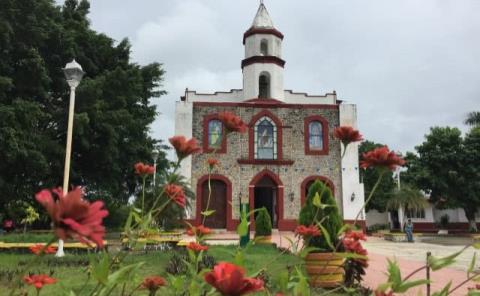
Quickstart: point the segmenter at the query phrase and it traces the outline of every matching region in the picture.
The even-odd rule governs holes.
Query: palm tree
[[[480,112],[476,111],[472,112],[470,112],[467,116],[467,120],[466,118],[465,122],[467,125],[476,126],[480,126]]]
[[[396,190],[392,197],[387,202],[387,210],[391,210],[396,211],[401,208],[403,208],[405,214],[409,210],[420,210],[426,208],[429,204],[423,193],[417,189],[407,185],[398,190]]]

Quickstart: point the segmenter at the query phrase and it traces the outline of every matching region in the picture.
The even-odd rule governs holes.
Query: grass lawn
[[[68,255],[59,261],[51,255],[40,259],[30,270],[35,273],[41,272],[48,274],[53,272],[53,277],[57,278],[59,282],[54,285],[47,286],[42,290],[42,295],[60,296],[66,294],[58,287],[63,287],[79,291],[83,286],[88,277],[88,255]],[[262,268],[266,268],[269,275],[274,280],[279,271],[284,270],[289,265],[294,265],[302,262],[298,257],[287,254],[281,254],[277,249],[272,246],[252,246],[245,254],[245,259],[248,273],[252,273],[257,271]],[[137,279],[132,280],[130,286],[133,287],[137,285],[145,275],[166,275],[165,268],[174,251],[152,251],[148,253],[134,254],[128,256],[124,263],[144,262]],[[22,268],[23,264],[36,258],[35,255],[28,254],[0,253],[0,295],[7,295],[6,288],[11,282],[7,275],[8,271],[17,270]],[[233,254],[236,250],[236,246],[211,246],[207,253],[215,258],[217,262],[233,259]],[[91,281],[83,290],[82,296],[91,290],[95,284]],[[34,291],[30,287],[28,291]]]

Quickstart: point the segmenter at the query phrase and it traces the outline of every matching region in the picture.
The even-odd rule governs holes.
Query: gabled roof
[[[273,29],[274,27],[273,22],[264,4],[262,3],[261,3],[254,19],[251,27],[254,28],[264,28]]]

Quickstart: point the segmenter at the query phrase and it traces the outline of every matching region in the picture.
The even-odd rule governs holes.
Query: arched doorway
[[[283,185],[277,175],[268,170],[264,170],[255,176],[250,183],[250,206],[251,210],[258,209],[265,207],[269,213],[272,220],[272,228],[278,228],[279,221],[283,220],[283,205],[281,199],[283,191]],[[252,217],[252,223],[254,218]]]
[[[308,194],[308,191],[311,185],[317,180],[319,180],[326,184],[329,189],[331,190],[333,195],[335,195],[335,188],[332,181],[326,177],[322,176],[310,176],[303,181],[301,185],[301,203],[302,207]]]
[[[266,208],[266,209],[270,215],[273,228],[277,228],[278,224],[278,214],[277,191],[277,186],[273,180],[268,176],[264,176],[255,184],[254,193],[254,209]],[[255,217],[258,215],[255,213]]]
[[[208,207],[209,210],[214,210],[214,213],[206,218],[204,225],[210,228],[219,229],[226,229],[231,219],[231,183],[227,178],[221,175],[216,175],[214,174],[210,176],[210,186],[211,190],[210,201]],[[196,223],[200,225],[203,221],[203,215],[200,213],[206,210],[209,196],[209,189],[208,174],[199,179],[197,184]]]

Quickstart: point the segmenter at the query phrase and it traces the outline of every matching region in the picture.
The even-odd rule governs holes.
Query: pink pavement
[[[387,265],[387,257],[382,255],[373,254],[369,253],[369,265],[366,276],[364,278],[364,285],[374,289],[381,283],[385,282],[387,277],[385,273]],[[466,272],[451,268],[447,268],[434,272],[429,273],[432,281],[431,286],[431,295],[435,291],[439,291],[450,281],[452,281],[452,288],[462,282],[466,279]],[[423,266],[422,262],[400,259],[402,258],[397,258],[403,277],[407,276],[408,274]],[[426,295],[426,286],[422,286],[416,289],[413,289],[409,292],[401,295],[415,296],[418,295]],[[467,295],[468,286],[473,286],[473,283],[470,283],[448,295],[461,296]],[[425,278],[426,272],[422,271],[411,278],[413,279],[420,279]],[[421,290],[421,294],[417,293]]]

